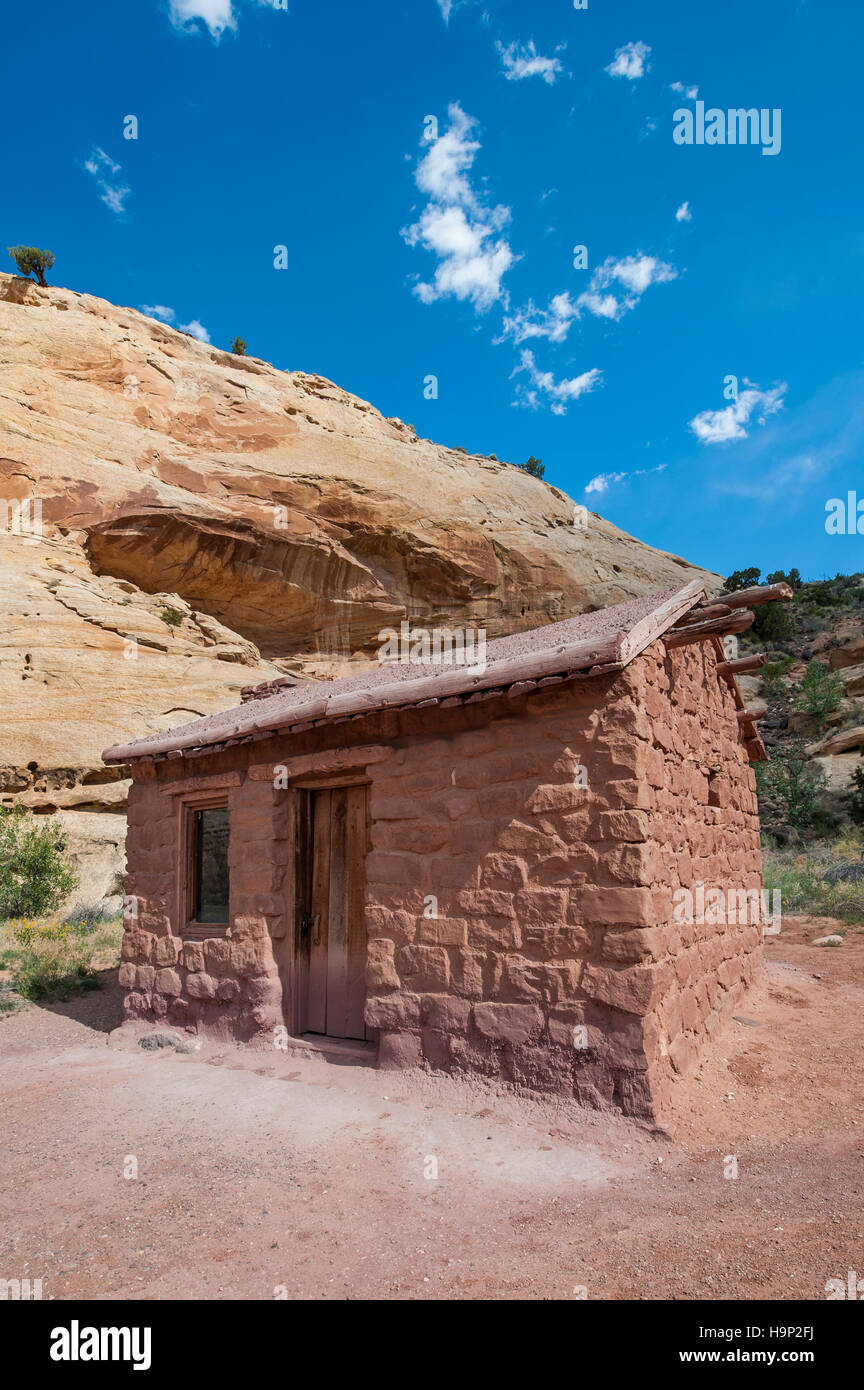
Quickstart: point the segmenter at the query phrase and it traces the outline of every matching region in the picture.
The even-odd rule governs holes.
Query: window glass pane
[[[229,813],[227,808],[205,809],[196,813],[197,832],[196,841],[196,922],[229,924],[229,876],[228,859]]]

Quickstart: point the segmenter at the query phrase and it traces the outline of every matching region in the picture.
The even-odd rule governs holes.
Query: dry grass
[[[864,832],[857,830],[835,840],[809,844],[806,849],[794,848],[781,850],[769,845],[763,851],[765,886],[768,890],[780,889],[783,914],[804,913],[816,916],[834,917],[854,925],[864,925]]]
[[[10,988],[19,996],[34,1000],[53,998],[64,999],[100,985],[98,971],[115,967],[119,962],[122,921],[118,918],[102,918],[90,910],[73,913],[66,918],[17,919],[5,922],[0,928],[0,970],[10,973],[6,988],[7,997]],[[8,1012],[16,1006],[16,999],[0,997],[0,1012]]]

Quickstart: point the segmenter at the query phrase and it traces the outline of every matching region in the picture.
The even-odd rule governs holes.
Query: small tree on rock
[[[530,455],[526,463],[516,465],[520,470],[525,471],[535,478],[544,479],[545,469],[540,459]]]
[[[232,341],[230,351],[235,355],[239,355],[243,356],[247,355],[247,342],[238,336],[236,336]]]
[[[14,261],[20,274],[27,277],[34,275],[40,286],[46,287],[45,272],[53,267],[55,258],[51,251],[23,245],[8,248],[9,254]]]

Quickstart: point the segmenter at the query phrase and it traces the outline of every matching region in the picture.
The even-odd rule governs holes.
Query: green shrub
[[[762,641],[766,643],[789,641],[794,635],[795,628],[789,602],[779,601],[758,607],[751,631]]]
[[[849,800],[849,809],[852,820],[857,824],[864,825],[864,766],[859,766],[851,773],[851,781],[852,789]]]
[[[768,679],[785,676],[788,673],[794,663],[792,658],[788,656],[783,656],[766,662],[762,668],[763,675]]]
[[[233,339],[229,350],[235,355],[239,355],[243,356],[247,355],[247,342],[236,335]]]
[[[826,780],[824,772],[809,760],[803,751],[784,749],[774,751],[768,762],[756,763],[755,768],[760,811],[767,822],[778,820],[797,829],[809,829],[819,824],[823,819],[821,796]]]
[[[821,722],[841,705],[844,693],[844,685],[839,672],[833,671],[817,660],[812,660],[809,664],[798,693],[794,701],[794,706],[797,710],[818,716]]]
[[[8,248],[9,256],[13,259],[20,274],[26,276],[34,275],[41,286],[46,287],[44,275],[45,270],[53,268],[54,256],[51,251],[23,245]]]
[[[77,885],[77,877],[65,858],[69,839],[57,823],[38,824],[24,807],[18,805],[12,808],[0,808],[0,918],[36,916],[53,911]]]
[[[761,669],[762,689],[768,699],[777,701],[785,699],[788,693],[788,688],[782,677],[786,675],[793,664],[792,657],[782,657],[777,659],[766,662]]]
[[[852,701],[844,715],[841,727],[843,729],[853,728],[864,723],[864,703],[860,700],[856,699]]]
[[[783,700],[787,693],[787,687],[783,680],[778,677],[772,677],[763,680],[762,686],[762,690],[768,700],[777,701]]]
[[[517,468],[528,473],[532,476],[542,480],[545,474],[545,469],[542,463],[542,460],[531,455],[525,463],[516,465]]]
[[[183,623],[183,614],[178,610],[172,607],[166,607],[161,611],[160,616],[161,620],[171,629],[178,627]]]

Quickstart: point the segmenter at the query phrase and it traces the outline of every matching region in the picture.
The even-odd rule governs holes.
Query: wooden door
[[[367,786],[358,785],[301,791],[298,822],[298,951],[297,956],[298,1030],[339,1038],[366,1038],[364,1021],[366,945],[364,910],[365,862],[367,831]]]

